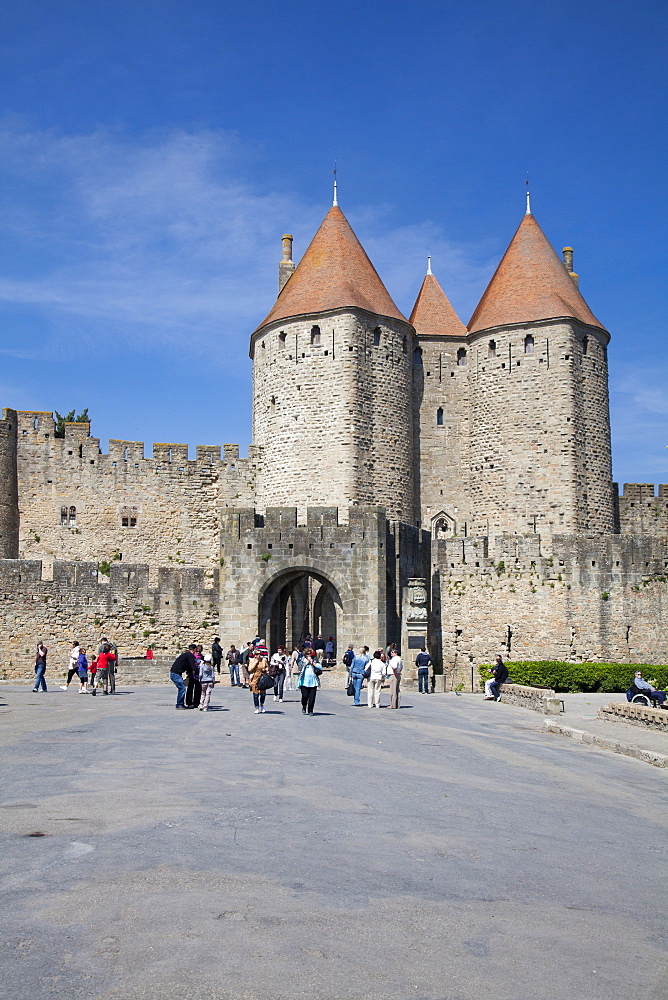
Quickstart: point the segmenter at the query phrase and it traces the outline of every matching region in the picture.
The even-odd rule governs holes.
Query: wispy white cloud
[[[613,437],[613,450],[616,474],[621,481],[668,482],[668,390],[668,364],[660,363],[651,368],[637,367],[618,375],[613,367],[610,380],[611,410]]]
[[[23,317],[31,311],[39,319],[43,334],[34,350],[44,356],[57,348],[62,355],[64,330],[71,349],[114,338],[148,350],[158,345],[173,352],[183,347],[204,353],[223,348],[231,365],[246,357],[248,336],[274,301],[281,234],[288,225],[295,236],[295,248],[303,251],[324,214],[324,206],[315,206],[292,192],[257,191],[246,178],[252,175],[256,150],[233,134],[209,130],[157,132],[134,138],[108,131],[76,136],[6,126],[0,130],[0,150],[6,178],[5,190],[12,192],[4,211],[5,239],[18,250],[0,278],[0,302]],[[486,248],[456,246],[432,221],[393,229],[382,206],[374,206],[351,217],[395,300],[409,312],[424,272],[426,252],[431,252],[449,294],[466,321],[491,269],[487,262],[479,262]],[[4,349],[12,352],[24,346],[5,342]]]

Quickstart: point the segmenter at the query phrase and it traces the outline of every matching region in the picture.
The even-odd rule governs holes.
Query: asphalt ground
[[[294,694],[256,717],[248,691],[215,688],[211,712],[175,712],[173,686],[123,689],[114,697],[78,696],[74,684],[66,694],[54,687],[44,696],[16,686],[0,690],[0,733],[4,762],[0,806],[2,914],[1,998],[103,998],[107,1000],[364,1000],[370,998],[429,1000],[663,1000],[667,993],[665,898],[667,791],[666,771],[541,732],[527,711],[451,695],[406,695],[401,711],[354,708],[343,692],[319,692],[314,718],[303,717]]]

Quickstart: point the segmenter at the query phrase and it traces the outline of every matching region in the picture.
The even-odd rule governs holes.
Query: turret
[[[19,517],[17,461],[17,412],[12,409],[3,409],[3,415],[0,421],[0,558],[17,559],[19,552]]]
[[[610,533],[615,526],[612,480],[607,364],[608,332],[595,317],[579,291],[568,252],[563,262],[552,248],[529,208],[469,322],[472,529],[477,532]]]
[[[253,360],[253,442],[264,449],[256,502],[267,507],[288,505],[346,507],[360,503],[382,504],[392,518],[412,522],[414,516],[413,431],[412,411],[414,331],[391,298],[340,208],[333,205],[289,280],[284,285],[272,310],[252,335],[250,352]]]

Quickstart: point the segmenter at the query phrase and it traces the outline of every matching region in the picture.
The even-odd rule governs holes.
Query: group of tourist
[[[272,690],[274,701],[282,702],[287,678],[289,692],[295,689],[291,680],[296,672],[296,688],[301,691],[302,714],[312,716],[324,660],[328,651],[325,644],[316,647],[310,636],[303,645],[295,646],[291,655],[287,655],[283,646],[279,646],[271,658],[266,645],[257,637],[237,649],[233,643],[224,657],[229,669],[231,686],[249,689],[252,695],[255,714],[264,714],[267,693]],[[202,647],[193,643],[175,659],[170,671],[170,678],[177,689],[176,710],[190,709],[209,710],[211,693],[221,669],[224,652],[217,636],[212,645],[212,653],[203,654]],[[335,651],[332,644],[330,655]]]
[[[90,659],[86,648],[77,640],[72,641],[68,661],[66,684],[60,685],[61,690],[67,691],[72,681],[76,676],[79,687],[79,694],[90,694],[95,697],[100,687],[103,695],[115,694],[116,685],[115,679],[118,657],[117,646],[104,636],[100,639],[96,654],[91,651]],[[47,692],[46,674],[48,649],[42,640],[37,643],[35,659],[35,682],[32,693]]]
[[[214,638],[211,654],[203,654],[203,648],[193,643],[172,664],[170,678],[177,689],[176,710],[193,709],[208,710],[212,690],[225,663],[229,671],[230,686],[251,690],[255,714],[264,714],[267,694],[273,691],[274,702],[283,702],[284,692],[298,690],[301,696],[301,707],[304,715],[312,716],[324,666],[335,663],[335,644],[332,636],[325,643],[320,636],[307,635],[302,643],[295,644],[289,654],[281,644],[271,656],[263,640],[259,636],[238,647],[232,643],[225,653],[218,637]],[[360,706],[363,686],[367,682],[367,703],[369,708],[381,708],[381,690],[387,682],[389,688],[391,710],[400,708],[401,680],[404,665],[395,642],[383,649],[377,649],[371,657],[368,646],[362,645],[356,653],[352,643],[342,657],[347,671],[346,682],[347,693],[353,697],[353,706]],[[432,658],[423,646],[416,659],[420,693],[429,694],[429,672],[433,665]]]

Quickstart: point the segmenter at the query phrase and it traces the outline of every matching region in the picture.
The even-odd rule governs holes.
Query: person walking
[[[183,674],[188,671],[197,669],[194,654],[196,648],[195,644],[191,644],[188,649],[180,654],[173,663],[170,672],[170,679],[177,689],[176,710],[185,710],[186,685],[183,679]]]
[[[350,681],[350,669],[355,656],[353,643],[350,643],[343,655],[342,660],[343,663],[346,668],[346,688]]]
[[[314,650],[306,649],[303,655],[300,672],[297,685],[301,692],[302,714],[313,716],[317,690],[320,685],[319,677],[322,672],[322,668],[317,661]]]
[[[199,711],[208,711],[211,695],[215,682],[215,674],[212,654],[204,654],[202,661],[199,666],[199,679],[201,691],[199,706]]]
[[[267,689],[271,686],[269,674],[268,649],[260,642],[253,648],[253,655],[248,665],[249,683],[255,708],[255,714],[261,714],[265,713],[264,703]]]
[[[36,649],[35,668],[35,684],[33,690],[34,694],[40,691],[47,692],[47,685],[45,680],[45,676],[47,661],[48,649],[41,640],[37,645]]]
[[[72,641],[72,647],[69,654],[67,677],[66,683],[64,685],[60,685],[61,690],[66,691],[68,688],[74,676],[78,674],[78,660],[80,649],[80,644],[78,640]]]
[[[417,656],[415,661],[417,669],[418,681],[418,691],[425,694],[429,694],[429,669],[433,664],[433,659],[423,646]]]
[[[220,637],[215,637],[212,644],[211,651],[213,665],[217,674],[220,675],[220,671],[223,655],[223,650],[220,644]]]
[[[240,651],[236,649],[235,645],[231,644],[230,648],[225,655],[226,663],[227,661],[230,677],[230,683],[231,687],[237,686],[241,686],[241,683],[239,675],[239,669]]]
[[[386,666],[382,657],[383,651],[379,649],[375,651],[367,667],[369,673],[368,684],[368,707],[373,708],[381,708],[381,692]]]
[[[325,641],[319,633],[313,641],[313,646],[316,656],[318,664],[321,664],[324,657],[325,651]]]
[[[80,686],[79,690],[79,694],[83,694],[87,693],[88,687],[88,661],[86,655],[86,649],[81,646],[78,661],[78,674]]]
[[[485,700],[500,701],[500,687],[508,678],[509,674],[507,668],[500,655],[497,654],[494,667],[492,669],[492,677],[485,682]]]
[[[328,666],[333,666],[335,662],[336,652],[336,647],[334,637],[330,634],[325,644],[324,658]]]
[[[283,702],[283,697],[284,685],[289,664],[289,659],[286,654],[283,646],[278,646],[277,651],[271,656],[270,666],[273,670],[274,686],[274,701]]]
[[[390,709],[398,709],[400,706],[400,699],[401,677],[403,669],[403,662],[395,646],[392,657],[388,660],[387,667],[387,672],[390,682]]]
[[[350,668],[350,677],[354,686],[354,706],[360,706],[360,696],[367,669],[370,659],[367,646],[361,646],[358,654],[354,656]]]

